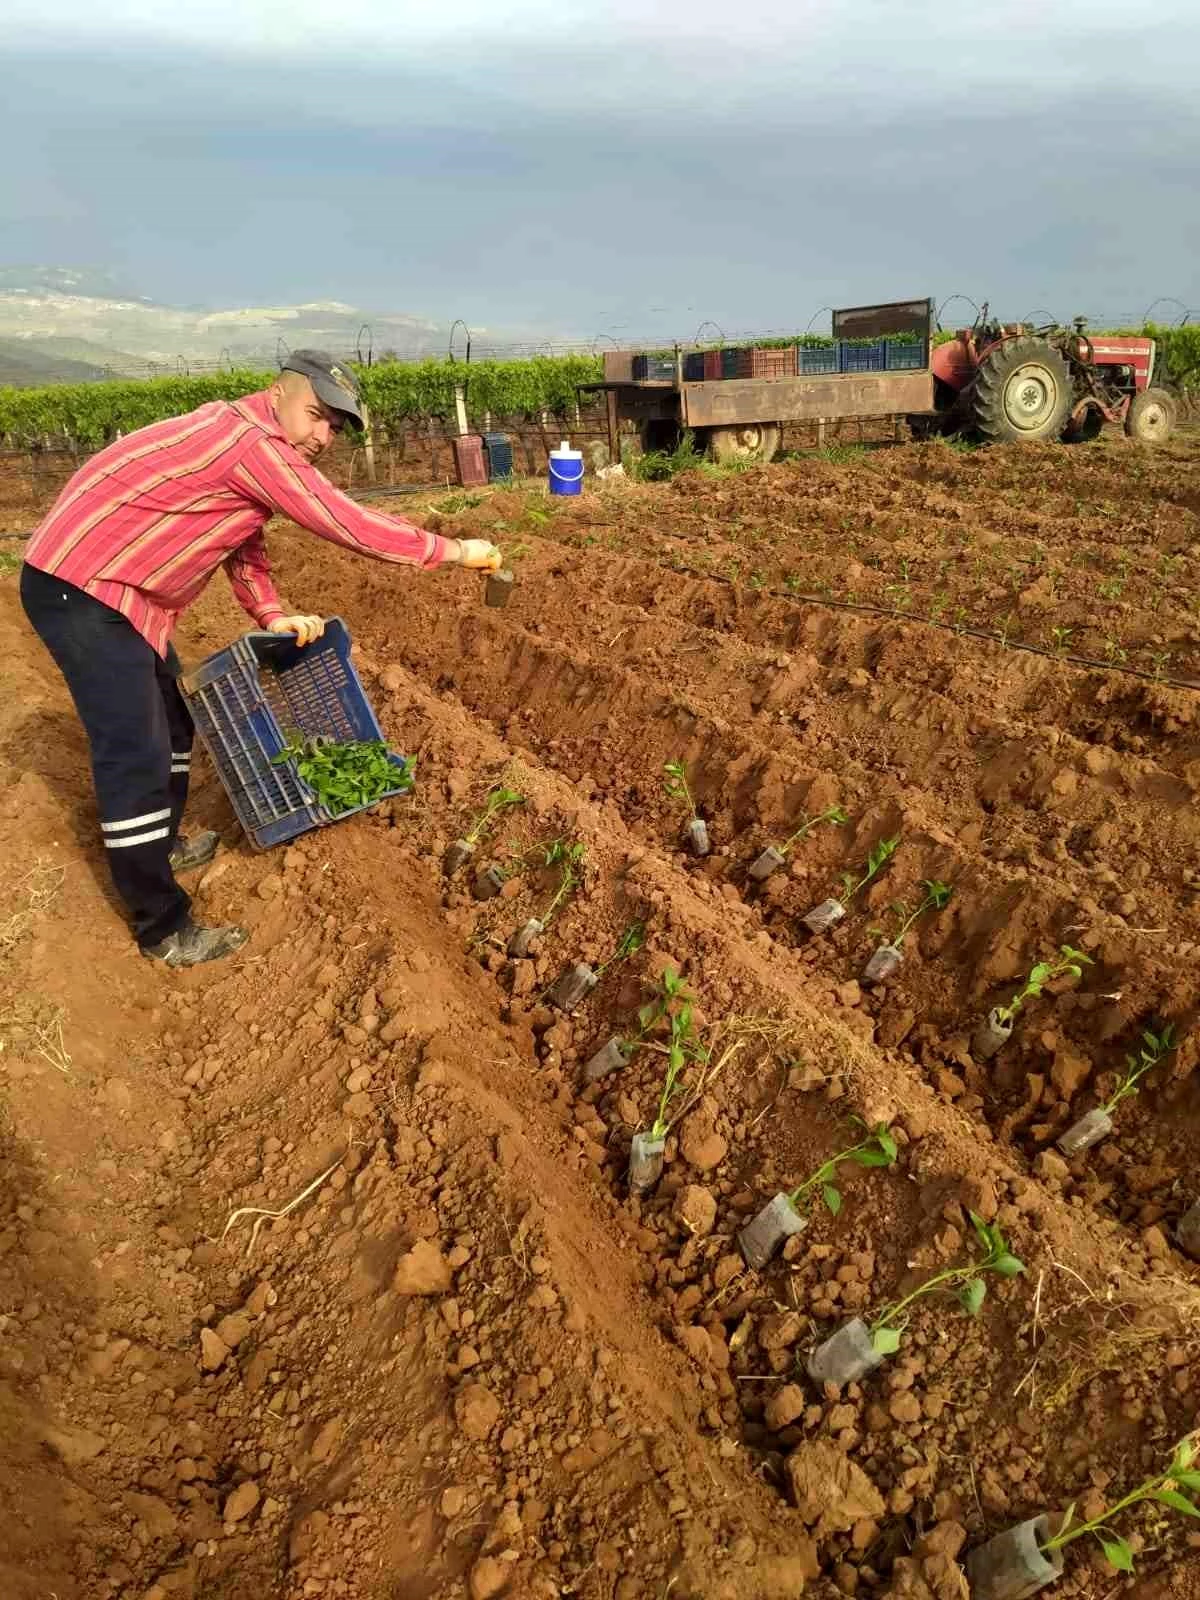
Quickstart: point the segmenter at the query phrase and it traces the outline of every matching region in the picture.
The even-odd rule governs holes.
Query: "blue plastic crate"
[[[798,351],[799,357],[798,370],[802,376],[837,373],[839,369],[839,353],[837,347],[832,344],[828,346],[816,347],[801,346]]]
[[[885,369],[889,371],[920,370],[927,366],[927,354],[926,343],[923,339],[915,341],[902,341],[889,339],[885,341]]]
[[[683,360],[683,379],[688,382],[697,382],[704,381],[705,375],[705,357],[704,352],[691,352],[684,355]]]
[[[334,815],[319,803],[290,760],[276,765],[274,760],[297,733],[304,739],[322,736],[339,741],[383,739],[382,731],[350,660],[350,633],[340,617],[328,620],[321,640],[301,649],[291,636],[252,631],[212,656],[181,680],[180,686],[199,733],[210,754],[239,821],[256,849],[266,849],[369,808],[359,807]],[[409,791],[400,783],[379,800]],[[402,771],[404,759],[392,754],[391,759]]]
[[[489,482],[501,478],[511,477],[513,470],[513,448],[508,436],[500,433],[484,433],[482,437]]]
[[[642,353],[634,356],[632,366],[632,374],[634,381],[661,381],[674,382],[676,375],[676,365],[674,355]]]
[[[838,343],[838,370],[843,373],[884,371],[886,358],[885,341],[881,340],[867,343],[854,343],[843,340]]]

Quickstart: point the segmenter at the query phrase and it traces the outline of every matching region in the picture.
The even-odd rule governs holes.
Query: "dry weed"
[[[0,920],[0,951],[8,952],[28,933],[37,917],[46,911],[62,887],[66,877],[66,869],[39,857],[29,869],[11,884],[10,898],[17,906]]]

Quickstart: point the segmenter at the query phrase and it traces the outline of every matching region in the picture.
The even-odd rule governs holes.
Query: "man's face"
[[[323,404],[314,391],[310,382],[299,375],[289,376],[289,382],[272,385],[275,414],[281,428],[288,440],[306,460],[314,462],[321,456],[344,425],[344,417]]]

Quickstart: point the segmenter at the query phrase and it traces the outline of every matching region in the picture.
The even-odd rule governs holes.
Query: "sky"
[[[105,0],[7,0],[0,124],[0,264],[97,265],[156,301],[213,307],[337,300],[364,308],[621,343],[647,337],[691,338],[706,321],[724,334],[828,326],[827,307],[932,295],[955,323],[985,298],[1005,317],[1138,317],[1160,296],[1200,310],[1200,99],[1200,4],[1176,0],[1140,9],[1123,0],[718,0],[445,0],[417,6],[370,0]]]

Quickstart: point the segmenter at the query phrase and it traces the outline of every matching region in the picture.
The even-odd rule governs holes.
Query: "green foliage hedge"
[[[594,355],[569,355],[465,363],[455,360],[433,360],[417,363],[384,362],[360,370],[363,394],[377,431],[386,438],[425,418],[453,417],[455,384],[466,386],[469,415],[477,424],[488,411],[498,425],[506,419],[537,417],[542,411],[567,419],[574,405],[578,385],[602,379],[602,359]],[[239,369],[206,376],[131,380],[31,388],[0,387],[0,438],[13,447],[40,445],[45,440],[61,440],[87,450],[97,449],[121,434],[191,410],[210,400],[237,398],[270,384],[273,373]],[[1164,366],[1169,381],[1181,389],[1200,389],[1200,327],[1169,328],[1149,325],[1140,332],[1159,341],[1160,377]],[[829,345],[829,338],[813,334],[759,342],[774,345],[796,342],[809,346]]]

